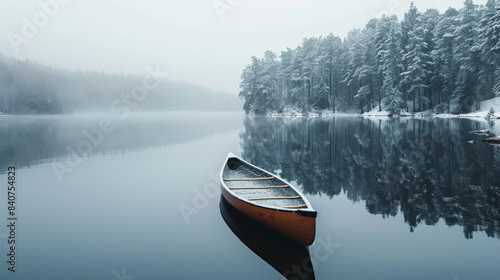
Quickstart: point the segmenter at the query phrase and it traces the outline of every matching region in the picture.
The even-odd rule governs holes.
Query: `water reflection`
[[[364,201],[368,212],[386,217],[401,213],[412,232],[419,224],[434,225],[442,218],[448,226],[461,225],[466,239],[473,238],[473,232],[484,232],[490,237],[500,238],[500,149],[476,141],[468,142],[475,137],[466,132],[473,130],[482,129],[487,123],[461,119],[417,119],[407,118],[380,120],[349,117],[347,118],[319,119],[245,118],[245,131],[240,134],[243,157],[261,167],[273,171],[288,181],[296,182],[308,194],[325,194],[332,197],[344,191],[351,201]]]
[[[315,280],[314,270],[309,253],[308,247],[294,243],[278,235],[244,216],[221,196],[219,205],[221,214],[224,220],[228,226],[239,239],[251,250],[274,268],[281,274],[288,279],[304,279]]]
[[[212,113],[153,113],[131,114],[127,119],[123,120],[107,115],[36,116],[20,116],[0,118],[0,174],[4,173],[7,165],[14,165],[19,168],[46,162],[50,162],[54,159],[69,157],[73,154],[89,156],[105,156],[114,154],[147,149],[156,149],[167,146],[195,141],[206,137],[240,128],[242,119],[240,113],[226,113],[222,114]],[[100,123],[106,119],[110,121],[111,132],[102,132]]]

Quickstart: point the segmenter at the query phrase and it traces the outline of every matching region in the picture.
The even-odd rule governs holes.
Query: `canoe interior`
[[[277,178],[268,179],[273,175],[256,168],[236,158],[229,158],[224,168],[222,176],[225,180],[224,182],[229,189],[237,196],[250,200],[257,205],[273,207],[283,207],[290,208],[295,207],[299,209],[307,209],[306,202],[303,200],[302,195],[297,192],[285,182]],[[237,179],[262,178],[264,180],[239,180]],[[265,199],[258,199],[260,198],[267,198]]]

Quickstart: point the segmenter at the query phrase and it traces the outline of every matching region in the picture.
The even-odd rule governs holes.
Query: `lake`
[[[85,114],[65,116],[0,116],[0,222],[1,279],[136,279],[284,279],[284,275],[291,279],[497,279],[500,253],[500,148],[477,141],[483,136],[472,135],[467,131],[487,128],[491,125],[483,120],[424,118],[373,119],[354,116],[340,116],[325,118],[281,118],[247,117],[240,113],[142,113],[120,119],[115,116]],[[301,189],[318,212],[316,242],[308,248],[289,244],[246,220],[221,200],[218,173],[228,152],[232,152],[255,164],[278,174]],[[15,167],[15,214],[8,214],[8,167]],[[9,271],[10,235],[9,225],[15,216],[15,273]]]

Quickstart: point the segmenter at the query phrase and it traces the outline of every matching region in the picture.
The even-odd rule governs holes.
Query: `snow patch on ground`
[[[481,102],[479,111],[474,112],[466,114],[435,114],[430,110],[422,112],[415,113],[401,112],[398,116],[405,117],[409,117],[424,118],[428,117],[445,118],[460,118],[483,119],[487,120],[490,116],[492,120],[500,119],[500,96],[495,98],[487,100]],[[368,112],[361,114],[365,117],[388,117],[392,114],[386,111],[379,111],[376,105],[375,108]],[[492,115],[488,114],[492,108],[496,112]]]
[[[436,115],[436,117],[445,118],[476,118],[488,119],[488,117],[492,117],[492,119],[500,118],[500,96],[495,98],[483,101],[480,102],[480,110],[471,113],[465,114],[440,114]],[[493,109],[495,113],[491,116],[489,113],[491,109]]]
[[[342,113],[334,112],[331,110],[323,110],[320,114],[321,117],[345,117],[360,116],[360,114],[354,113]]]
[[[482,111],[486,111],[488,112],[492,107],[498,115],[499,112],[500,114],[500,96],[495,98],[483,101],[480,104],[480,110]]]
[[[293,108],[286,108],[280,113],[276,112],[272,112],[265,115],[269,117],[274,117],[279,118],[277,117],[292,118],[307,118],[330,117],[341,117],[350,116],[350,117],[359,115],[360,114],[344,113],[335,113],[331,110],[327,110],[312,112],[304,113],[301,111],[297,109]]]
[[[362,114],[364,117],[388,117],[392,115],[389,112],[385,111],[380,111],[378,108],[378,106],[377,106],[370,111]]]
[[[476,111],[478,112],[474,112],[466,114],[440,114],[434,115],[434,117],[441,118],[460,118],[479,119],[486,119],[488,115],[488,111]]]
[[[490,122],[490,134],[497,135],[499,135],[496,137],[500,137],[500,121],[496,121],[494,122]]]

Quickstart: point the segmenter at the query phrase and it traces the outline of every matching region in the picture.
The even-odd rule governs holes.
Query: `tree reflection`
[[[331,197],[344,192],[351,201],[365,201],[367,212],[386,216],[396,216],[400,210],[412,232],[418,224],[434,225],[442,218],[448,226],[459,225],[463,227],[466,239],[473,238],[473,232],[484,231],[489,237],[500,236],[500,155],[497,148],[476,141],[472,144],[468,143],[471,136],[466,131],[478,129],[480,122],[457,119],[425,119],[399,118],[383,120],[352,117],[330,119],[245,118],[245,130],[241,135],[243,157],[259,166],[272,171],[302,187],[306,194],[325,194]]]
[[[71,151],[78,152],[78,145],[83,141],[90,141],[83,132],[86,131],[94,139],[88,156],[104,156],[146,149],[159,149],[166,146],[186,143],[240,128],[242,119],[238,114],[223,114],[185,113],[171,113],[131,114],[129,118],[122,120],[115,116],[111,115],[40,116],[21,116],[0,118],[0,174],[5,173],[7,165],[14,165],[18,168],[27,167],[41,163],[51,162],[55,159],[59,159],[71,156]],[[114,129],[108,133],[101,132],[101,138],[95,135],[101,121],[109,117]]]

